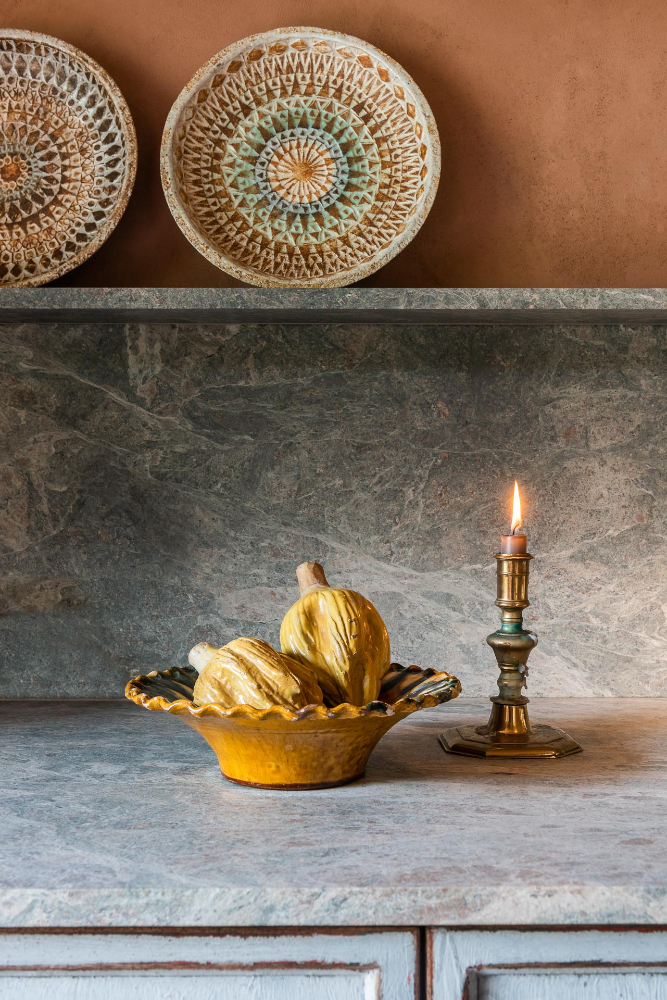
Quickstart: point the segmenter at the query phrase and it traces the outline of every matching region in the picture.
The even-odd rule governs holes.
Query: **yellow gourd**
[[[312,670],[295,660],[275,650],[267,643],[257,639],[244,637],[237,639],[218,649],[207,643],[200,643],[189,653],[189,660],[200,672],[194,687],[193,700],[196,705],[216,704],[229,708],[239,705],[247,705],[261,710],[276,705],[295,710],[311,705],[323,703],[323,695]]]
[[[328,705],[334,705],[346,702],[360,706],[377,699],[382,678],[390,666],[390,646],[387,630],[381,617],[371,602],[355,591],[329,587],[322,566],[316,563],[303,563],[296,570],[302,596],[287,613],[282,623],[280,637],[282,652],[313,669]]]

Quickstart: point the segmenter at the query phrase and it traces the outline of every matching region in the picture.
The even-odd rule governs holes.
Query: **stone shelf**
[[[552,289],[546,288],[428,289],[345,288],[341,289],[171,288],[167,289],[45,288],[0,288],[0,323],[39,322],[263,323],[337,323],[458,324],[633,323],[667,323],[667,289]]]

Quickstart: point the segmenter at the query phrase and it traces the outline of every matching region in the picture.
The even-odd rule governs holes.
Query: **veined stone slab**
[[[444,707],[422,712],[396,726],[378,743],[363,781],[336,789],[295,793],[243,787],[223,781],[213,752],[201,738],[178,721],[124,702],[5,703],[0,710],[0,753],[5,774],[0,811],[0,925],[4,927],[169,926],[369,926],[646,925],[667,923],[667,857],[664,850],[664,817],[667,804],[667,702],[663,699],[535,699],[529,707],[534,719],[563,727],[582,743],[585,752],[556,761],[486,761],[444,754],[436,737],[447,726],[487,719],[489,702],[458,700]]]
[[[527,621],[540,637],[530,662],[529,695],[573,696],[667,695],[667,547],[667,449],[667,342],[663,326],[491,327],[439,328],[435,326],[42,324],[0,328],[0,509],[0,695],[7,697],[120,697],[130,677],[185,662],[188,650],[201,639],[222,644],[243,634],[277,644],[281,620],[298,595],[294,568],[306,559],[322,562],[332,584],[353,587],[373,601],[388,626],[394,661],[447,670],[460,678],[465,694],[485,695],[494,691],[498,669],[484,638],[497,627],[494,553],[508,527],[513,479],[521,484],[532,563]]]
[[[48,288],[34,289],[0,288],[0,323],[35,321],[64,322],[239,323],[277,323],[434,324],[438,326],[468,324],[495,324],[532,325],[550,323],[577,325],[596,323],[667,323],[667,289],[599,289],[489,288],[485,289],[447,288],[337,288],[333,289],[245,288],[206,289],[202,288],[115,289],[99,288]]]

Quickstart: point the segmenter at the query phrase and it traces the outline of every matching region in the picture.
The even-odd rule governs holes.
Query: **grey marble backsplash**
[[[41,324],[0,327],[0,684],[1,697],[117,697],[134,674],[182,663],[194,642],[205,639],[221,644],[243,634],[278,642],[280,619],[297,595],[294,567],[305,558],[323,562],[331,583],[356,588],[373,600],[388,624],[394,660],[448,669],[461,678],[466,695],[492,693],[497,671],[484,637],[497,626],[494,553],[507,526],[514,477],[523,489],[532,563],[529,621],[540,637],[532,657],[528,694],[564,696],[667,695],[667,340],[664,326],[184,326]]]

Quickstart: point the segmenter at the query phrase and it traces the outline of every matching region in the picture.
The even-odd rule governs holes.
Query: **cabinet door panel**
[[[614,971],[597,972],[589,970],[578,972],[510,973],[472,973],[469,978],[469,993],[478,1000],[667,1000],[667,973],[635,970],[631,972],[618,969]]]
[[[365,1000],[378,995],[378,970],[302,972],[297,970],[277,972],[267,970],[258,974],[245,974],[241,972],[223,972],[194,975],[176,973],[153,975],[149,972],[142,974],[83,974],[69,973],[0,975],[0,1000]]]
[[[541,931],[449,931],[437,928],[428,932],[429,1000],[460,1000],[463,995],[469,1000],[667,1000],[667,932],[647,928],[643,931],[579,931],[575,930]]]
[[[0,1000],[416,1000],[418,985],[418,932],[393,930],[350,933],[227,933],[180,936],[132,933],[112,934],[0,934]]]

